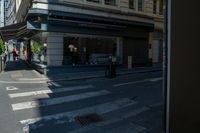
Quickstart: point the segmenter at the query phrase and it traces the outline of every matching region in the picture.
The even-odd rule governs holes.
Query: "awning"
[[[35,32],[31,30],[27,29],[27,24],[26,22],[22,22],[20,23],[14,24],[0,28],[1,35],[3,40],[6,41],[13,39],[22,39],[26,37],[27,38],[29,38],[34,35]]]

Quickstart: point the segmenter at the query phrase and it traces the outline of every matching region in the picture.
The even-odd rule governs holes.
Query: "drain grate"
[[[81,115],[83,116],[77,116],[75,117],[75,121],[76,121],[82,125],[83,126],[94,123],[102,121],[102,119],[99,115],[95,113],[90,113],[92,114]]]

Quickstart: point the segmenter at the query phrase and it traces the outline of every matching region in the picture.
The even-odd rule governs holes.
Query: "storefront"
[[[121,56],[117,51],[117,49],[119,49],[117,40],[119,39],[116,37],[97,36],[93,35],[85,35],[81,34],[77,35],[73,34],[65,34],[64,37],[64,50],[63,65],[96,65],[107,64],[108,62],[108,58],[109,56],[113,56],[117,57],[117,58],[118,63],[120,63],[122,58],[122,54]]]
[[[45,10],[30,9],[27,19],[27,22],[20,24],[21,28],[23,26],[25,30],[23,34],[21,34],[21,29],[19,32],[20,36],[15,38],[23,38],[22,41],[26,38],[28,38],[27,43],[27,47],[30,61],[50,67],[68,65],[94,65],[107,64],[108,56],[112,55],[117,57],[117,62],[120,64],[128,65],[128,58],[132,56],[132,64],[140,64],[144,65],[148,64],[149,60],[148,52],[149,48],[149,33],[153,31],[154,27],[153,22],[151,18],[146,18],[146,22],[129,21],[124,19],[113,18],[79,14],[64,12],[53,11],[45,12]],[[37,16],[39,12],[40,16]]]
[[[112,37],[96,35],[77,34],[65,33],[56,33],[42,32],[38,34],[34,36],[33,36],[30,42],[31,52],[30,50],[31,56],[31,60],[33,63],[50,66],[51,61],[52,62],[56,62],[60,65],[58,66],[65,65],[104,65],[108,63],[108,57],[111,56],[115,56],[117,59],[117,63],[120,64],[122,63],[122,41],[118,41],[123,39],[119,37]]]

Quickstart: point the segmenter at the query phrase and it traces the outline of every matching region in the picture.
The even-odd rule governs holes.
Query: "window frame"
[[[137,6],[136,2],[137,3],[136,1],[138,0],[129,0],[129,9],[137,10],[136,9],[136,4]],[[131,3],[132,1],[132,5]]]
[[[144,12],[144,2],[146,1],[142,0],[137,0],[137,11]],[[142,7],[140,11],[140,9],[139,2],[142,1],[142,6],[140,7]]]
[[[109,0],[103,0],[105,6],[106,5],[113,6],[117,6],[117,0],[110,0],[110,2],[107,1]],[[113,1],[113,2],[112,3],[112,1]]]
[[[96,3],[101,3],[102,0],[86,0],[87,2]]]

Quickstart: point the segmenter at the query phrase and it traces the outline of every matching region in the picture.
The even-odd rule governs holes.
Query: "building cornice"
[[[149,13],[142,12],[131,10],[133,9],[126,8],[128,9],[121,8],[118,6],[114,6],[98,4],[89,2],[81,2],[83,1],[77,2],[75,1],[71,2],[71,0],[60,1],[48,0],[33,0],[33,3],[40,3],[44,4],[57,5],[71,7],[83,9],[94,11],[105,12],[109,13],[113,13],[121,15],[126,15],[132,17],[130,16],[141,17],[151,19],[153,19],[154,15]]]

